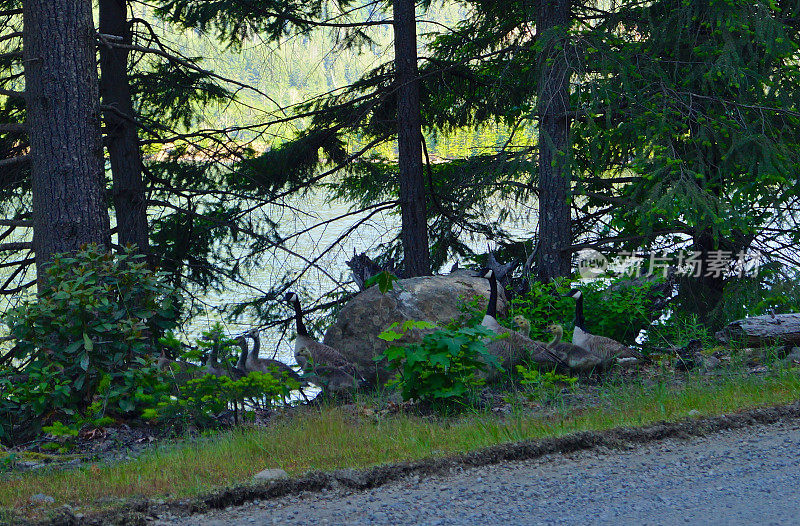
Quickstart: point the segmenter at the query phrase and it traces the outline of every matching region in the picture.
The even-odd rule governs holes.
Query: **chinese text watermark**
[[[579,275],[584,278],[594,278],[605,274],[610,268],[622,274],[635,277],[658,275],[667,276],[671,268],[679,275],[697,278],[704,277],[720,278],[724,276],[753,277],[758,274],[762,255],[757,251],[742,251],[735,253],[731,251],[720,250],[704,252],[681,250],[677,252],[668,253],[664,251],[643,255],[636,252],[620,252],[609,258],[595,250],[584,250],[579,254],[578,263]]]

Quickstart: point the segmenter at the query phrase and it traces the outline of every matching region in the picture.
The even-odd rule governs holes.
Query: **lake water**
[[[203,311],[183,331],[182,340],[194,340],[218,321],[223,324],[227,333],[232,336],[248,331],[256,325],[255,320],[246,318],[238,321],[224,321],[214,311],[215,306],[234,304],[259,297],[287,274],[295,276],[307,265],[303,259],[310,261],[317,260],[315,266],[307,271],[294,289],[301,292],[305,308],[312,306],[321,292],[339,286],[350,291],[357,291],[345,262],[353,256],[353,251],[374,254],[375,248],[399,235],[400,218],[389,210],[362,213],[347,216],[351,209],[350,203],[328,200],[325,193],[319,191],[303,197],[285,201],[287,206],[268,205],[257,209],[252,213],[269,217],[278,223],[283,236],[303,232],[286,243],[286,247],[300,257],[293,256],[282,250],[272,250],[265,255],[263,264],[247,276],[247,286],[231,282],[227,284],[223,293],[200,295],[197,300]],[[487,205],[487,210],[492,210],[490,216],[497,217],[502,210],[511,208],[510,218],[505,220],[504,226],[522,239],[534,232],[536,222],[535,203],[512,204],[498,201]],[[290,337],[294,330],[293,326],[287,331],[267,328],[261,332],[262,356],[273,356],[288,363],[293,363],[293,341]],[[20,296],[0,297],[0,313],[25,299]],[[482,235],[465,241],[477,251],[485,250],[487,241]],[[0,277],[9,275],[10,269],[0,269]],[[354,225],[367,216],[371,216],[355,229]],[[453,262],[448,262],[442,271],[447,271]],[[283,307],[288,318],[291,314],[288,307]],[[25,240],[22,236],[15,240]],[[7,328],[2,327],[3,335]]]
[[[375,213],[353,230],[353,226],[371,213],[364,212],[357,215],[341,218],[351,210],[348,203],[327,201],[325,194],[319,193],[289,203],[292,207],[304,211],[300,214],[274,207],[258,211],[278,220],[283,234],[309,230],[293,239],[286,247],[309,261],[317,259],[317,267],[307,271],[294,290],[303,290],[304,308],[310,307],[321,292],[339,285],[350,291],[358,290],[345,263],[352,257],[354,249],[357,253],[369,252],[382,243],[390,242],[400,232],[400,217],[387,210]],[[236,303],[258,297],[286,274],[297,275],[306,265],[306,261],[277,249],[266,256],[264,265],[249,276],[249,287],[230,283],[224,293],[207,295],[202,298],[208,306],[207,315],[199,317],[187,329],[188,335],[197,336],[217,321],[221,321],[230,335],[240,334],[252,328],[255,321],[246,319],[234,322],[220,320],[212,311],[211,306]],[[262,356],[274,356],[283,361],[293,364],[293,342],[290,337],[294,330],[293,325],[288,332],[270,329],[261,330]],[[504,226],[515,235],[524,238],[534,230],[536,222],[534,203],[514,205],[511,217],[504,222]],[[477,251],[484,251],[488,240],[481,235],[465,241]],[[495,217],[510,204],[497,202],[490,207]],[[453,261],[444,266],[443,271],[447,272]],[[285,310],[288,317],[292,314],[287,306]]]

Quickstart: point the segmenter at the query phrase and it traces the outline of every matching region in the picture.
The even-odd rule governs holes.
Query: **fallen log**
[[[761,347],[774,344],[793,345],[800,345],[800,313],[791,313],[793,314],[766,315],[750,317],[732,322],[716,333],[717,339],[725,343],[732,342],[742,342],[751,347]]]

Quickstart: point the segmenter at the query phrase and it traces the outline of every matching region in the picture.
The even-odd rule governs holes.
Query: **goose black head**
[[[564,295],[564,297],[570,297],[576,300],[580,299],[582,297],[582,293],[580,289],[574,288]]]
[[[287,292],[285,296],[285,301],[291,304],[295,303],[299,299],[297,294],[293,292]]]

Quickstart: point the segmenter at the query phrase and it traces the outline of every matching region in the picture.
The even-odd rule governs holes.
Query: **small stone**
[[[30,501],[32,502],[45,503],[54,503],[55,501],[54,497],[48,495],[42,494],[35,494],[30,497]]]
[[[693,409],[688,412],[688,416],[692,416],[692,417],[701,415],[700,411],[696,409]]]
[[[288,474],[284,470],[277,468],[268,468],[257,473],[253,478],[258,481],[270,481],[275,480],[284,479],[288,478]]]

